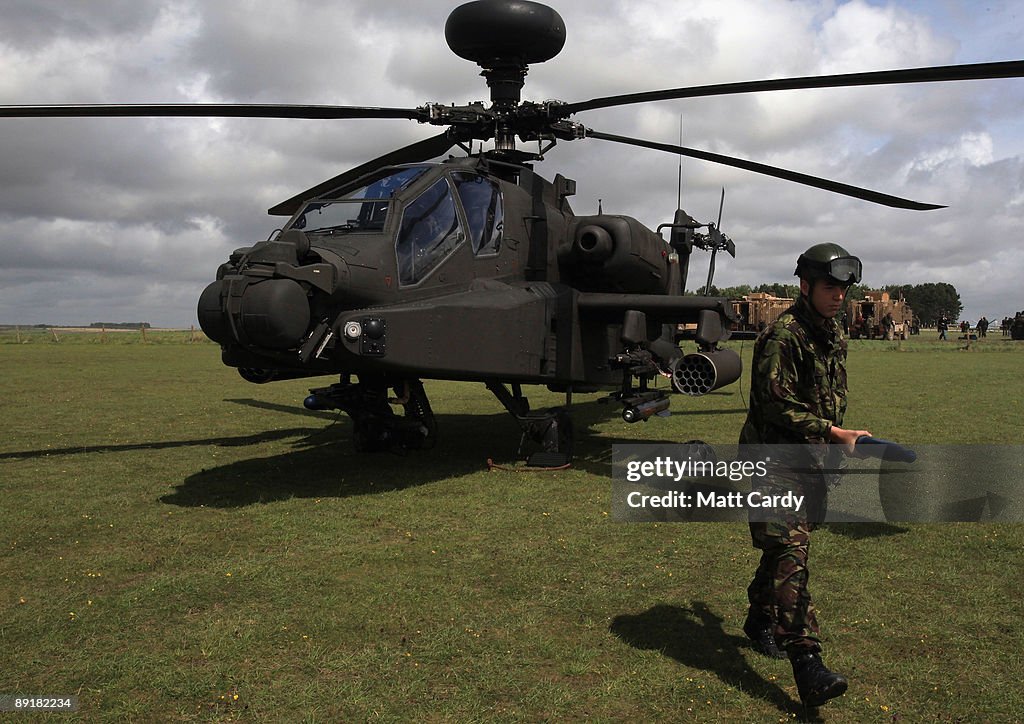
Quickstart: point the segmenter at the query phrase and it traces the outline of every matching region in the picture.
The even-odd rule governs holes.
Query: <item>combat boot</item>
[[[842,695],[847,690],[848,682],[846,678],[840,674],[830,671],[823,663],[819,654],[812,651],[803,651],[798,653],[791,653],[790,657],[800,698],[804,705],[810,707],[818,707],[831,699]]]
[[[786,655],[778,646],[773,633],[773,627],[770,619],[758,615],[751,610],[743,626],[743,631],[754,644],[753,648],[759,653],[772,659],[785,659]]]

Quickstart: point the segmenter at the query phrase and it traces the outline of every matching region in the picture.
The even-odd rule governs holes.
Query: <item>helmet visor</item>
[[[849,256],[847,257],[840,257],[832,260],[827,263],[827,272],[829,276],[841,283],[846,284],[852,284],[860,282],[862,274],[862,263],[857,257]]]

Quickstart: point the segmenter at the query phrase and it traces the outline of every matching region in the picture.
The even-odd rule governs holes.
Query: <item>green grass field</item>
[[[673,398],[673,417],[627,427],[610,408],[578,398],[576,465],[559,473],[488,471],[487,459],[512,466],[519,429],[480,384],[426,383],[441,429],[437,448],[407,455],[353,453],[348,419],[303,410],[300,400],[317,381],[251,386],[221,364],[215,344],[187,343],[189,332],[119,336],[23,334],[0,333],[3,437],[0,441],[0,694],[79,696],[80,711],[52,718],[95,721],[599,720],[786,721],[803,717],[787,663],[756,656],[740,630],[746,606],[745,589],[757,559],[744,524],[621,524],[609,519],[611,443],[622,441],[735,441],[744,418],[746,381],[700,399]],[[1020,721],[1024,707],[1023,527],[962,523],[923,525],[832,525],[814,534],[810,580],[826,640],[826,661],[851,679],[849,693],[818,711],[826,721]],[[1024,443],[1024,344],[991,337],[963,350],[963,342],[937,343],[929,333],[904,343],[852,342],[850,424],[908,443]],[[540,390],[530,396],[535,408],[562,398]],[[734,345],[749,362],[752,344]]]

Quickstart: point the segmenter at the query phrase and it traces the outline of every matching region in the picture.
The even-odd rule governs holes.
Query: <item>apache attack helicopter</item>
[[[436,425],[421,379],[482,381],[521,425],[524,440],[542,449],[530,462],[553,465],[568,461],[573,441],[569,413],[572,393],[610,390],[627,422],[646,420],[670,407],[669,391],[697,396],[737,381],[742,370],[739,355],[721,347],[735,318],[727,299],[684,294],[692,248],[736,251],[714,223],[701,224],[679,208],[672,222],[652,231],[631,217],[607,214],[575,216],[569,204],[576,182],[560,175],[544,180],[531,167],[559,142],[591,138],[720,163],[892,207],[919,210],[941,208],[776,167],[689,148],[603,133],[570,119],[580,112],[653,101],[781,90],[1014,77],[1024,76],[1024,61],[1016,61],[732,83],[635,93],[575,102],[520,100],[529,65],[554,59],[565,43],[565,25],[555,9],[529,0],[477,0],[457,7],[446,20],[445,37],[453,53],[480,66],[490,91],[490,104],[447,105],[432,103],[416,108],[219,104],[12,106],[0,108],[5,117],[166,116],[337,119],[405,119],[445,127],[440,134],[390,152],[300,193],[268,210],[289,219],[272,238],[234,251],[198,300],[198,316],[204,332],[222,347],[223,361],[252,383],[340,374],[340,382],[312,390],[304,405],[312,410],[341,409],[353,419],[355,444],[362,449],[428,447],[436,439]],[[565,407],[532,412],[521,387],[535,383],[566,394]],[[690,327],[697,350],[684,355],[682,326]],[[493,140],[494,150],[472,152],[472,142]],[[670,389],[649,386],[658,375],[671,378]],[[458,146],[467,156],[433,162]],[[515,138],[537,146],[537,153],[518,149]],[[405,415],[396,415],[391,404],[401,404]]]

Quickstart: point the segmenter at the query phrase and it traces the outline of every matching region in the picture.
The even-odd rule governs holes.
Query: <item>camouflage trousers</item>
[[[761,559],[748,589],[750,616],[773,623],[773,633],[779,646],[790,652],[801,650],[820,651],[819,627],[808,587],[808,557],[811,532],[824,517],[825,488],[820,477],[811,476],[800,480],[769,478],[758,482],[757,489],[770,494],[784,494],[789,491],[806,496],[803,511],[779,510],[758,511],[756,518],[752,513],[749,525],[753,547],[762,551]]]

